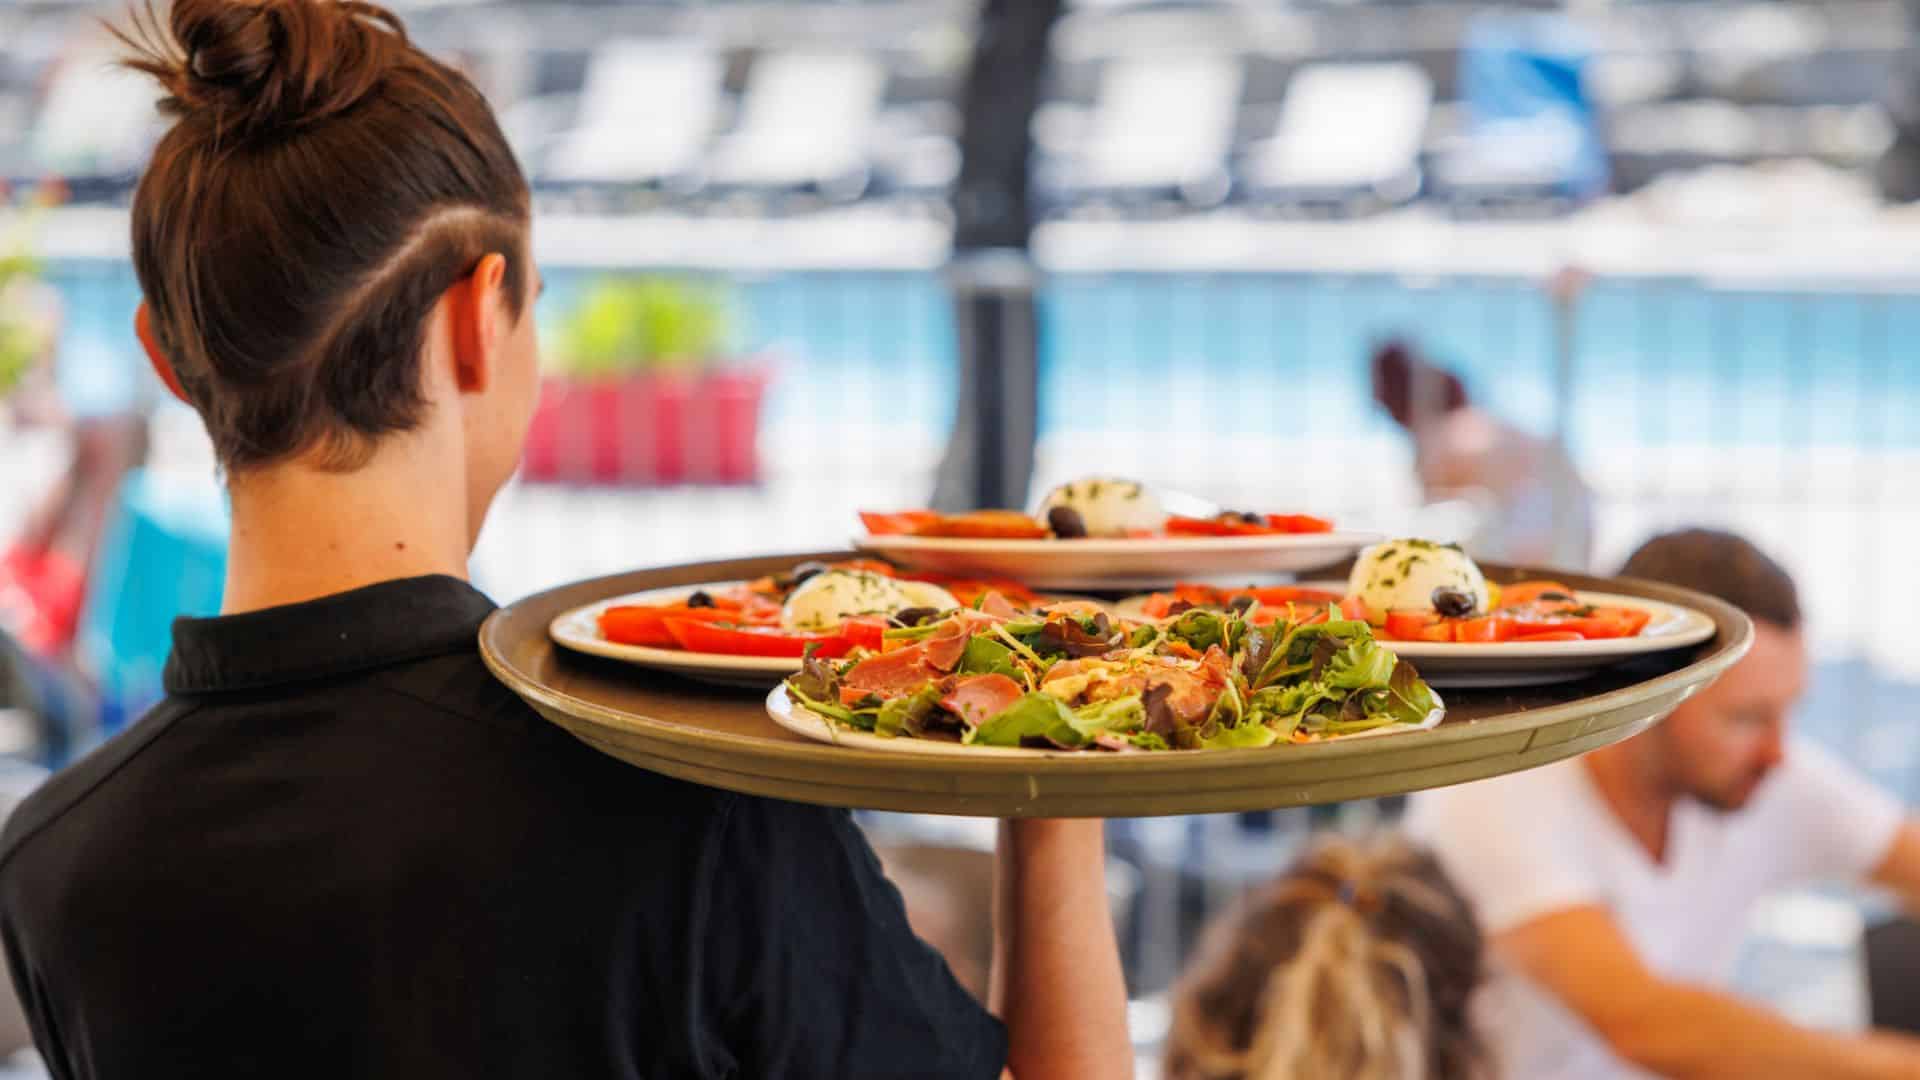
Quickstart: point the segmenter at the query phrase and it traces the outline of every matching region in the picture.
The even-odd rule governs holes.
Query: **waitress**
[[[1099,822],[1020,822],[1004,829],[995,1012],[970,998],[908,926],[899,897],[846,813],[699,788],[604,758],[542,720],[487,675],[475,639],[493,605],[466,582],[468,556],[494,495],[514,469],[536,398],[535,271],[529,257],[529,192],[487,104],[466,79],[412,46],[394,15],[358,0],[175,0],[165,26],[139,25],[133,67],[159,80],[172,119],[132,207],[140,335],[163,382],[201,415],[229,482],[233,527],[222,615],[176,622],[164,703],[130,730],[52,780],[12,816],[0,845],[0,932],[39,1047],[55,1077],[996,1077],[1112,1077],[1130,1072],[1121,974],[1105,899]]]

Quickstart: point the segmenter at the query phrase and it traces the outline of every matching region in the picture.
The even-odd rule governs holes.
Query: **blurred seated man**
[[[1821,749],[1787,737],[1788,717],[1803,691],[1808,663],[1796,587],[1786,572],[1749,543],[1728,533],[1693,530],[1656,537],[1631,556],[1622,574],[1689,587],[1735,604],[1753,616],[1756,636],[1750,653],[1656,727],[1632,739],[1544,768],[1414,796],[1407,828],[1432,849],[1475,904],[1500,967],[1483,995],[1478,1016],[1509,1075],[1530,1080],[1569,1080],[1657,1075],[1697,1078],[1920,1077],[1920,1041],[1891,1033],[1832,1034],[1799,1027],[1726,991],[1751,906],[1766,893],[1819,881],[1872,882],[1895,890],[1910,909],[1920,909],[1920,828],[1895,799]]]
[[[1519,564],[1587,570],[1591,555],[1591,491],[1562,447],[1528,432],[1473,404],[1460,377],[1426,360],[1407,341],[1390,340],[1377,348],[1372,359],[1372,396],[1413,439],[1416,469],[1424,496],[1430,503],[1458,499],[1474,503],[1483,517],[1465,544],[1475,557]]]

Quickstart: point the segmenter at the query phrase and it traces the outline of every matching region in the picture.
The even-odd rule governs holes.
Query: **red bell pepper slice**
[[[1266,519],[1268,524],[1272,529],[1282,533],[1293,534],[1324,533],[1333,531],[1333,524],[1330,520],[1306,514],[1267,514]]]
[[[804,655],[808,645],[818,643],[815,655],[825,658],[836,658],[844,655],[853,645],[843,633],[804,633],[769,627],[736,627],[681,618],[666,618],[666,627],[683,649],[694,652],[730,655],[798,658]]]
[[[931,510],[909,510],[894,512],[860,511],[859,515],[869,534],[877,536],[911,534],[940,517],[938,512]]]
[[[670,605],[618,605],[604,609],[598,617],[600,632],[606,640],[620,644],[661,648],[675,648],[679,645],[666,627],[666,618],[673,617],[706,622],[738,619],[738,613],[720,608],[689,608],[682,604]]]

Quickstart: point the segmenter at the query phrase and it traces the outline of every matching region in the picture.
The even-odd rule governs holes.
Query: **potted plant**
[[[39,383],[48,375],[47,364],[58,336],[60,316],[58,298],[43,279],[39,260],[32,253],[31,236],[40,216],[63,199],[58,183],[46,183],[26,193],[12,213],[14,226],[0,247],[0,401],[4,401],[27,385],[31,376]],[[0,213],[15,205],[15,199],[5,183],[0,180]]]
[[[760,367],[725,363],[732,311],[726,292],[718,285],[665,276],[623,276],[595,281],[563,324],[552,353],[556,368],[543,380],[542,399],[530,430],[522,471],[527,480],[645,486],[754,483],[758,478],[758,419],[768,375]]]

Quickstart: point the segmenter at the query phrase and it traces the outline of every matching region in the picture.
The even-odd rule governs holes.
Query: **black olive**
[[[1048,511],[1047,520],[1055,535],[1061,538],[1084,538],[1088,533],[1083,516],[1074,508],[1067,506],[1055,506]]]
[[[1242,512],[1237,515],[1239,521],[1246,524],[1257,525],[1265,524],[1265,520],[1261,515],[1250,512]]]
[[[711,595],[703,590],[692,593],[685,601],[687,608],[711,608],[715,606],[715,602]]]
[[[1243,594],[1232,598],[1227,605],[1228,609],[1238,613],[1243,614],[1252,608],[1257,601],[1254,596]]]
[[[1442,586],[1432,592],[1432,605],[1439,614],[1450,617],[1461,617],[1471,614],[1476,608],[1475,599],[1467,592]]]
[[[796,566],[792,573],[792,582],[796,586],[806,581],[817,574],[828,571],[830,567],[820,561],[807,561]]]
[[[1568,594],[1556,591],[1549,591],[1538,594],[1537,599],[1550,602],[1572,602],[1576,599]]]
[[[914,627],[939,614],[938,610],[932,607],[922,606],[904,609],[893,614],[891,618],[893,622],[902,627]]]

